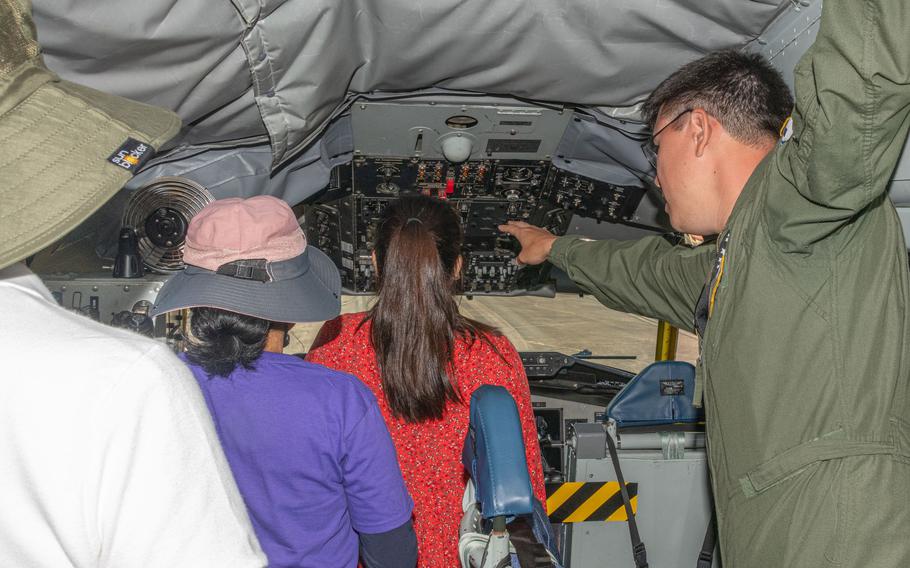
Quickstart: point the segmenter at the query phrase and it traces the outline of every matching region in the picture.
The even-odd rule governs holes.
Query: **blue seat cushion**
[[[660,425],[665,424],[698,422],[704,419],[703,411],[693,405],[693,396],[695,388],[695,369],[690,363],[676,361],[664,361],[651,364],[632,379],[614,398],[607,407],[607,416],[615,421],[619,427]]]

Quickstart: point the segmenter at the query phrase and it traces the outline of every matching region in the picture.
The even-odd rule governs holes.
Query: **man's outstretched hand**
[[[557,237],[545,229],[531,225],[522,221],[508,221],[506,225],[498,225],[499,230],[515,237],[521,245],[521,251],[517,258],[519,264],[537,265],[547,260],[553,243]]]

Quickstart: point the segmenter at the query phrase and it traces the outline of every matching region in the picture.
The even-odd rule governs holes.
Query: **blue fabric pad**
[[[632,379],[614,398],[607,407],[607,416],[615,421],[619,427],[658,425],[666,424],[698,422],[704,420],[703,410],[693,406],[693,395],[695,388],[695,369],[690,363],[676,361],[664,361],[651,364]]]
[[[503,515],[507,516],[528,515],[532,513],[534,499],[527,467],[525,449],[517,406],[506,389],[498,386],[484,385],[475,390],[470,400],[470,428],[463,447],[462,462],[474,481],[477,499],[481,506],[482,516],[487,519]]]

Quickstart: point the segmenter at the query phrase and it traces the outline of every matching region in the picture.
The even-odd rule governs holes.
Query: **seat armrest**
[[[484,384],[473,392],[470,403],[470,426],[463,450],[462,461],[474,482],[477,500],[481,505],[482,516],[487,519],[500,516],[528,515],[532,513],[534,498],[526,461],[526,453],[517,406],[506,388]]]

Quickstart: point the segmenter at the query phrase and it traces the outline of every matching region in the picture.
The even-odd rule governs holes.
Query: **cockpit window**
[[[556,298],[522,297],[459,297],[460,311],[466,316],[494,326],[507,336],[519,352],[556,351],[570,356],[586,350],[594,357],[610,357],[603,359],[591,359],[595,362],[634,372],[639,371],[654,360],[657,325],[655,320],[618,312],[605,308],[591,295],[557,294]],[[322,323],[296,325],[291,332],[291,341],[286,350],[289,354],[307,352]],[[677,359],[694,363],[697,356],[697,343],[693,334],[680,331]],[[342,313],[365,311],[373,304],[374,296],[343,296]]]

